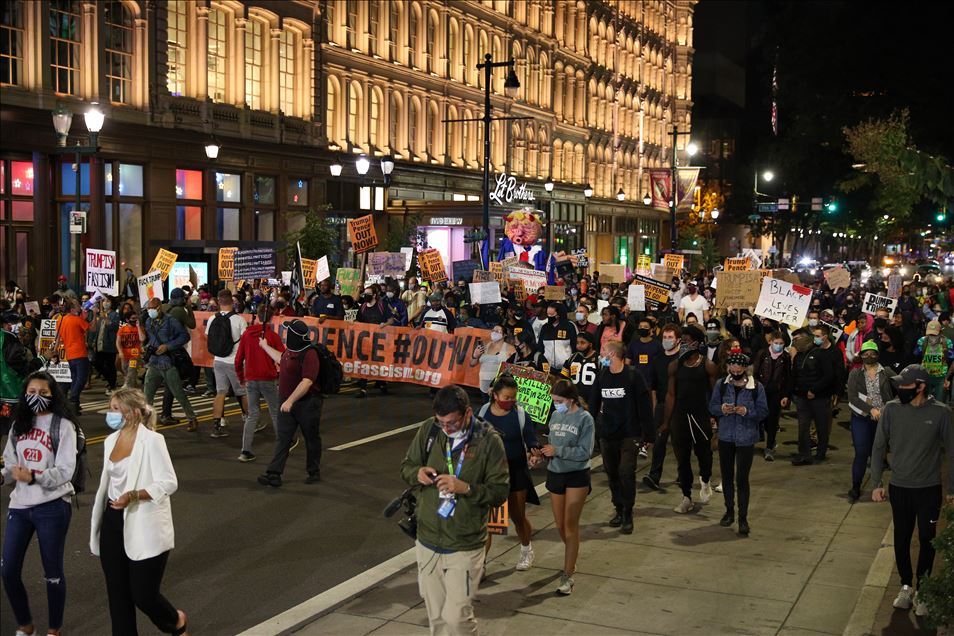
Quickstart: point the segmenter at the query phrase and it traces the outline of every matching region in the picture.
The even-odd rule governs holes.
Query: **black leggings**
[[[749,476],[753,461],[754,446],[736,446],[735,443],[719,441],[720,464],[724,499],[726,511],[733,514],[735,494],[738,493],[738,511],[740,519],[747,519],[747,513],[750,496]]]
[[[116,352],[104,352],[100,351],[95,354],[95,366],[106,382],[109,389],[115,389],[117,383]]]
[[[941,485],[922,488],[903,488],[890,483],[889,493],[894,525],[894,546],[896,562],[902,585],[911,586],[913,579],[911,555],[911,542],[915,526],[917,524],[920,548],[917,564],[917,580],[919,584],[924,577],[930,575],[935,557],[935,551],[932,542],[935,537],[942,499],[942,490]]]
[[[637,446],[634,437],[626,437],[621,439],[601,439],[600,444],[604,468],[608,479],[612,502],[616,509],[623,512],[631,513],[635,505],[636,494],[635,481]]]
[[[176,629],[179,618],[177,610],[160,592],[160,585],[169,555],[168,551],[154,557],[139,561],[130,560],[125,553],[123,531],[123,510],[115,510],[106,503],[100,535],[101,563],[106,580],[110,616],[113,636],[133,636],[137,635],[136,612],[137,606],[162,633],[173,633]]]
[[[778,393],[767,393],[766,394],[768,404],[769,412],[763,423],[766,439],[766,448],[775,450],[776,445],[776,439],[779,428],[779,423],[781,411],[781,395]]]

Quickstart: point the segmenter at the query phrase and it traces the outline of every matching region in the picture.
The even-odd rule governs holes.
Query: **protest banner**
[[[319,283],[330,278],[330,269],[327,255],[317,259],[315,275],[316,283]]]
[[[782,279],[766,277],[763,281],[755,313],[759,316],[784,323],[794,328],[800,328],[805,320],[811,300],[812,293],[810,288],[796,285]]]
[[[378,238],[377,238],[372,215],[371,214],[354,219],[348,220],[348,226],[350,238],[353,246],[354,252],[360,254],[374,249],[378,244]]]
[[[731,307],[736,308],[753,306],[758,302],[762,286],[762,277],[760,272],[755,270],[747,271],[730,271],[726,270],[718,273],[718,292],[716,296],[717,308],[726,308]]]
[[[589,267],[589,256],[586,248],[580,248],[571,251],[571,262],[575,262],[576,267],[585,269]]]
[[[842,266],[838,266],[824,271],[824,276],[829,286],[833,290],[842,289],[846,289],[850,286],[851,280],[850,272]]]
[[[869,292],[864,296],[862,311],[867,314],[873,314],[879,309],[887,309],[889,315],[894,315],[899,299],[886,296],[877,295]]]
[[[752,262],[750,257],[742,257],[740,258],[726,258],[724,262],[724,271],[729,272],[740,272],[752,270]]]
[[[489,282],[482,282],[470,283],[470,291],[471,303],[474,305],[492,304],[501,302],[500,285],[494,280]]]
[[[489,342],[490,331],[460,326],[452,334],[408,327],[392,327],[327,319],[322,323],[315,317],[299,318],[308,324],[311,341],[323,343],[341,362],[345,375],[355,378],[411,383],[432,387],[440,387],[455,384],[474,387],[479,387],[479,366],[471,366],[470,360],[479,341]],[[214,359],[208,351],[205,329],[209,320],[215,315],[211,312],[195,312],[196,327],[191,330],[193,363],[203,367],[211,367]],[[281,316],[271,319],[272,326],[284,342],[286,338],[285,323],[296,318]],[[242,314],[243,319],[250,320],[251,314]]]
[[[273,278],[277,268],[277,260],[275,250],[271,248],[254,248],[256,249],[238,250],[234,255],[234,279],[241,279]]]
[[[158,271],[153,271],[137,278],[138,289],[139,295],[140,303],[143,307],[153,298],[164,299],[162,279],[162,273]]]
[[[511,268],[508,273],[509,280],[514,281],[518,280],[523,282],[524,288],[528,294],[534,294],[541,288],[547,286],[547,277],[546,273],[532,269],[518,268]]]
[[[626,265],[607,263],[600,263],[599,268],[600,277],[599,279],[600,283],[617,283],[617,284],[626,282]]]
[[[644,295],[646,306],[649,311],[657,311],[661,306],[666,304],[669,300],[669,294],[670,290],[669,286],[665,283],[655,279],[641,275],[635,275],[633,282],[644,286]]]
[[[225,282],[234,280],[234,257],[238,247],[224,247],[218,249],[218,276],[221,281]]]
[[[337,273],[337,279],[340,295],[345,296],[345,295],[357,298],[362,284],[361,277],[361,270],[353,268],[338,268]]]
[[[54,345],[57,334],[57,321],[53,319],[42,319],[40,322],[38,353],[42,354]]]
[[[903,277],[897,274],[888,276],[888,290],[887,295],[892,298],[899,298],[903,284]]]
[[[169,275],[173,265],[176,261],[178,257],[176,253],[160,248],[152,264],[147,271],[160,271],[162,274],[162,279],[164,282]]]
[[[418,253],[418,263],[423,279],[435,283],[447,281],[448,277],[441,253],[435,249],[428,249]]]
[[[652,270],[652,261],[650,256],[646,254],[642,254],[637,257],[636,268],[638,273],[645,275],[650,275]]]
[[[113,295],[118,295],[119,291],[116,262],[116,251],[87,248],[85,256],[85,290],[92,293],[98,291],[104,294]]]
[[[509,529],[509,513],[507,500],[501,506],[490,510],[487,529],[490,535],[507,536]]]
[[[400,252],[372,252],[368,254],[367,271],[368,275],[379,275],[383,277],[391,277],[397,279],[403,278],[407,270],[405,266],[405,255]]]
[[[684,265],[684,255],[680,254],[665,254],[661,263],[667,268],[676,272],[681,272]]]
[[[555,285],[548,285],[544,287],[544,300],[563,301],[566,299],[567,288],[563,286]]]
[[[505,375],[511,375],[517,383],[517,401],[522,406],[533,421],[539,423],[546,423],[549,415],[552,399],[550,391],[552,386],[548,373],[531,368],[504,362],[499,366],[498,377]]]
[[[630,311],[645,311],[645,285],[631,284],[627,290],[627,304]]]
[[[469,283],[472,279],[474,270],[480,269],[481,265],[479,261],[468,259],[469,260],[453,261],[452,265],[453,281],[459,281],[463,280]]]
[[[471,282],[475,283],[490,282],[498,282],[493,273],[493,272],[477,269],[473,273]]]

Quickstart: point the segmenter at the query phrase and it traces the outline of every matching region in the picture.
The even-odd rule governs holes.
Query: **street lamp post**
[[[754,188],[753,190],[754,204],[753,216],[759,215],[759,196],[768,196],[758,192],[759,184],[759,173],[757,167],[754,172]],[[762,174],[762,180],[767,183],[773,181],[775,174],[770,170],[765,170]],[[776,231],[776,212],[773,212],[772,219],[772,230],[771,237],[773,246],[775,245],[776,239],[775,235]]]
[[[678,139],[680,135],[689,135],[690,131],[679,132],[678,125],[673,124],[673,129],[669,134],[672,138],[671,172],[670,193],[670,226],[671,250],[674,252],[677,248],[678,235],[676,221],[676,215],[678,203],[678,157],[677,153]],[[688,156],[692,156],[697,152],[698,148],[695,143],[689,142],[686,147],[686,152]]]

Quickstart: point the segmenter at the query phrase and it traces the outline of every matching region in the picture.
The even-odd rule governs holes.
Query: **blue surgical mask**
[[[784,349],[784,345],[782,344],[773,344],[771,345],[773,353],[781,353]]]
[[[157,319],[159,315],[159,313],[158,309],[153,308],[149,308],[151,309],[148,309],[148,316],[152,319]]]
[[[822,337],[815,337],[813,341],[816,346],[820,346],[823,344],[824,340]]]
[[[569,408],[567,404],[563,403],[554,403],[553,405],[555,412],[560,413],[566,413]]]
[[[118,411],[109,411],[106,413],[105,422],[110,428],[114,430],[118,430],[122,427],[124,420],[122,413]]]
[[[611,360],[607,357],[603,356],[599,356],[599,364],[604,367],[609,367],[611,363]]]

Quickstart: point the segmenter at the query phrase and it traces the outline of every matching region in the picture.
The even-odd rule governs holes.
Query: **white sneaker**
[[[892,604],[894,608],[907,610],[911,607],[914,595],[914,591],[912,587],[904,584]]]
[[[928,606],[922,599],[921,595],[919,593],[914,596],[914,604],[915,612],[916,616],[921,617],[927,617],[929,613]]]
[[[560,595],[567,596],[571,594],[573,590],[574,584],[573,578],[569,576],[562,572],[560,579],[560,584],[555,592]]]
[[[677,513],[681,514],[685,514],[693,510],[694,507],[692,502],[689,497],[683,497],[681,503],[672,510]]]
[[[521,546],[521,555],[515,569],[518,571],[524,571],[529,570],[533,563],[534,559],[534,553],[531,546]]]
[[[644,458],[644,459],[648,458],[648,454],[645,446],[640,446],[639,452],[638,453],[639,457]]]
[[[700,499],[701,503],[706,504],[710,501],[713,491],[711,485],[707,482],[701,482],[700,493]]]
[[[719,485],[715,486],[714,491],[719,493],[723,493],[723,486],[721,482]]]

